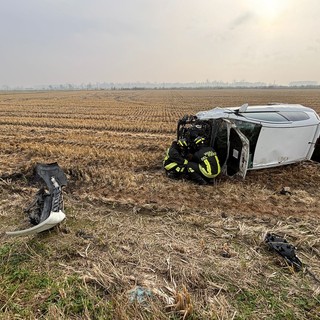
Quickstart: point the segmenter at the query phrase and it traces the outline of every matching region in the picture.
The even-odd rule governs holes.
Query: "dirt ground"
[[[313,108],[320,113],[320,90],[313,89],[295,90],[291,89],[253,90],[161,90],[58,92],[0,92],[0,193],[1,239],[0,258],[2,275],[0,279],[5,286],[0,291],[0,307],[3,318],[112,319],[319,319],[320,309],[320,206],[319,201],[320,163],[309,161],[266,170],[249,171],[245,180],[220,176],[213,185],[199,186],[186,181],[176,181],[166,178],[162,168],[162,161],[166,149],[175,137],[176,122],[181,116],[216,107],[275,102],[299,103]],[[5,235],[5,231],[26,227],[30,225],[23,210],[30,202],[40,184],[34,181],[34,167],[37,162],[46,163],[57,162],[67,175],[68,185],[63,189],[66,219],[58,228],[32,237],[12,238]],[[296,247],[296,252],[303,264],[303,270],[297,273],[277,254],[269,250],[263,240],[267,232],[274,232],[284,237]],[[17,271],[28,270],[29,274],[47,272],[52,283],[40,289],[31,282],[32,277],[16,278]],[[80,304],[71,298],[74,294],[68,281],[70,277],[76,277],[83,296]],[[142,299],[132,303],[132,294],[137,294],[139,288]],[[51,300],[53,284],[59,288],[55,300]],[[13,259],[17,255],[28,257],[20,263]],[[79,307],[70,309],[64,301]],[[38,298],[33,300],[27,291]],[[286,187],[290,192],[281,192]]]

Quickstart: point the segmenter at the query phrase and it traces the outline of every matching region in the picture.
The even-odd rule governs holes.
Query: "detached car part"
[[[32,235],[52,228],[61,222],[65,219],[65,215],[63,211],[63,204],[62,187],[67,185],[67,180],[63,170],[59,167],[57,163],[53,163],[49,164],[37,164],[35,169],[36,173],[46,184],[47,190],[43,187],[37,193],[34,200],[31,204],[25,211],[29,218],[30,222],[34,226],[30,228],[16,231],[6,232],[6,234],[11,236]]]
[[[264,240],[265,242],[269,247],[271,249],[275,251],[284,258],[289,265],[293,267],[298,271],[302,269],[302,263],[296,255],[295,252],[295,247],[287,242],[287,240],[286,240],[280,236],[272,233],[267,233]]]

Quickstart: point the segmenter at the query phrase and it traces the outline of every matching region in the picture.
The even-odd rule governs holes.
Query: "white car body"
[[[216,108],[211,110],[199,112],[195,115],[198,121],[212,122],[212,127],[218,127],[213,132],[212,144],[217,151],[219,157],[219,151],[221,151],[223,171],[228,175],[238,174],[244,178],[247,170],[260,169],[284,165],[311,159],[318,139],[320,134],[320,120],[319,116],[313,109],[297,104],[277,104],[250,106],[246,104],[242,106],[234,108]],[[221,142],[227,137],[227,146],[221,149]]]

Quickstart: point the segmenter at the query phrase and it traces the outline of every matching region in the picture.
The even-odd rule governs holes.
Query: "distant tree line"
[[[208,80],[204,82],[192,82],[184,83],[174,82],[169,83],[163,82],[164,83],[152,82],[136,82],[116,83],[112,82],[106,83],[107,82],[100,83],[74,84],[66,83],[68,84],[48,85],[41,85],[25,87],[21,86],[11,87],[13,86],[3,85],[0,89],[2,91],[13,91],[46,90],[119,90],[126,90],[163,89],[214,89],[235,88],[240,89],[251,88],[260,89],[264,88],[268,89],[273,88],[314,88],[319,89],[320,85],[315,81],[301,81],[291,82],[287,85],[267,84],[268,83],[258,82],[234,81],[235,82],[209,81]]]

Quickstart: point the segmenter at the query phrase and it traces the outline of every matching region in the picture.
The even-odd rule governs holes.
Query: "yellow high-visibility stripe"
[[[213,176],[208,174],[205,168],[200,164],[199,163],[199,168],[201,172],[204,176],[209,178],[213,178]]]
[[[210,164],[208,160],[205,160],[204,163],[205,163],[207,168],[205,168],[201,165],[199,163],[199,168],[202,174],[206,177],[210,178],[214,178],[219,174],[221,170],[218,158],[215,156],[216,161],[217,165],[217,172],[216,174],[212,174],[211,168]]]
[[[170,163],[164,167],[166,170],[170,170],[174,169],[178,172],[183,172],[185,168],[186,167],[181,167],[176,164],[178,163],[172,162],[174,163]]]
[[[178,166],[174,169],[178,172],[183,172],[185,168],[184,167],[180,167]]]
[[[179,165],[175,162],[172,162],[166,165],[165,164],[165,163],[169,158],[169,154],[170,148],[168,148],[166,152],[166,155],[163,161],[163,165],[165,165],[164,168],[167,170],[172,170],[174,167],[177,172],[183,172],[185,168],[183,167],[177,166]],[[185,166],[188,162],[188,160],[184,159],[184,164]]]
[[[176,162],[173,162],[168,164],[164,167],[166,170],[171,170],[172,169],[178,165]]]
[[[204,162],[206,166],[206,170],[208,174],[208,175],[212,175],[211,166],[207,158],[205,161],[204,159]]]

